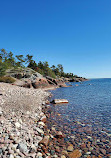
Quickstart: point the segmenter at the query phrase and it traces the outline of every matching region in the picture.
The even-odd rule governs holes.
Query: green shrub
[[[49,68],[46,74],[46,76],[49,76],[53,78],[56,78],[56,76],[54,72]]]
[[[10,83],[14,83],[15,81],[15,79],[11,77],[3,76],[1,77],[0,78],[0,82]]]
[[[42,75],[44,76],[44,71],[41,69],[37,67],[36,71]]]
[[[0,76],[4,76],[5,74],[5,72],[7,68],[6,64],[1,62],[0,60]]]

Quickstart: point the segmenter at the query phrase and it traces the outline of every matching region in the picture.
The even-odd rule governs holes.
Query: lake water
[[[61,115],[61,119],[57,119],[59,118],[55,115],[54,118],[55,120],[58,125],[62,126],[63,123],[68,123],[72,126],[71,123],[75,121],[81,122],[84,123],[91,124],[92,127],[95,127],[108,130],[110,133],[111,131],[111,79],[91,79],[91,80],[80,83],[71,83],[72,85],[71,87],[63,88],[59,88],[55,90],[51,90],[51,92],[53,95],[52,99],[56,98],[57,99],[66,99],[70,102],[68,104],[54,105],[50,105],[53,107],[52,109],[54,113],[58,113]],[[73,127],[69,127],[72,128],[74,128]]]

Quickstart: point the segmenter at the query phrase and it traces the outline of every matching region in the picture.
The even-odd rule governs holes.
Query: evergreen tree
[[[60,64],[58,64],[57,67],[59,71],[59,75],[62,76],[63,70],[63,66]]]
[[[24,56],[22,55],[16,55],[16,57],[18,61],[16,64],[17,67],[24,67],[23,63],[25,62]]]
[[[26,60],[25,58],[26,65],[28,63],[29,64],[33,61],[32,57],[33,59],[33,56],[28,54],[27,56],[26,54]]]
[[[53,72],[55,72],[56,66],[54,65],[53,64],[51,68]]]
[[[38,67],[39,68],[42,70],[44,70],[44,64],[40,61],[39,60]]]
[[[37,65],[35,61],[33,60],[31,60],[28,66],[30,68],[36,71],[37,69]]]
[[[5,65],[6,64],[1,61],[0,62],[0,77],[5,75],[5,70],[6,72],[7,66]]]
[[[3,49],[0,49],[0,59],[4,62],[6,60],[7,56],[7,51],[6,53],[5,49],[1,48]]]
[[[15,67],[16,66],[16,62],[14,56],[13,58],[13,53],[10,51],[7,55],[7,57],[4,62],[6,63],[8,67]]]

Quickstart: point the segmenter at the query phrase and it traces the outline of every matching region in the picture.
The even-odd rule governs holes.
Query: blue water
[[[50,91],[53,95],[52,99],[56,98],[57,99],[66,99],[70,102],[68,104],[54,105],[52,105],[55,112],[56,113],[60,113],[64,122],[79,121],[84,123],[88,123],[95,127],[97,126],[103,129],[105,128],[106,129],[109,131],[111,131],[111,79],[91,79],[93,80],[86,81],[81,84],[79,83],[71,83],[72,85],[72,87],[63,88],[59,88],[55,90]],[[80,86],[76,86],[76,84],[78,85]],[[58,123],[60,122],[59,120]]]

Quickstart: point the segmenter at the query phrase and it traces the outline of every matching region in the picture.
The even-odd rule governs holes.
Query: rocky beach
[[[44,122],[46,121],[46,117],[42,111],[43,105],[50,95],[50,93],[45,91],[41,89],[29,89],[12,85],[5,83],[0,83],[0,157],[2,158],[6,158],[33,157],[42,157],[42,153],[41,153],[37,151],[39,143],[43,138],[44,136],[44,126],[45,126]]]
[[[54,124],[52,127],[52,122],[49,122],[48,119],[50,116],[49,111],[50,107],[51,106],[47,104],[48,102],[47,98],[51,97],[51,93],[47,92],[42,89],[35,89],[31,88],[29,89],[5,83],[0,83],[0,157],[3,158],[21,158],[19,157],[26,158],[30,157],[35,158],[54,158],[59,157],[63,158],[68,157],[72,158],[76,156],[76,157],[80,157],[81,156],[81,152],[77,149],[73,151],[73,146],[69,147],[68,146],[68,153],[67,149],[66,143],[67,144],[64,140],[65,136],[62,132],[55,129]],[[48,89],[50,88],[46,89],[44,90],[50,90]],[[69,154],[68,154],[69,151],[71,153]],[[72,156],[71,154],[72,151]]]
[[[111,42],[111,0],[41,0],[0,0],[0,46],[1,44],[0,51],[0,158],[111,158]]]
[[[52,107],[49,107],[46,113],[49,118],[48,117],[47,125],[49,130],[48,131],[48,135],[49,133],[51,137],[50,140],[49,145],[46,150],[44,147],[42,151],[45,151],[46,154],[49,150],[53,156],[51,157],[70,158],[111,158],[111,134],[106,130],[98,127],[94,127],[89,123],[91,122],[87,123],[78,121],[74,121],[73,117],[70,124],[70,122],[69,120],[65,122],[64,122],[62,114],[53,110]],[[58,132],[58,136],[57,134]]]
[[[111,158],[110,151],[111,146],[110,141],[111,134],[106,130],[98,126],[92,126],[91,122],[84,122],[81,118],[81,121],[78,121],[74,118],[78,117],[75,115],[69,119],[66,114],[65,121],[62,113],[63,110],[70,115],[72,110],[68,112],[69,107],[65,110],[64,107],[67,107],[63,104],[62,106],[60,103],[69,103],[67,99],[68,99],[67,91],[68,87],[71,93],[73,87],[71,86],[71,82],[79,82],[74,86],[78,88],[83,85],[83,81],[88,80],[84,78],[74,78],[72,79],[68,78],[64,78],[54,79],[50,77],[44,77],[40,74],[28,68],[24,68],[21,72],[10,70],[7,73],[8,76],[14,78],[15,82],[12,84],[0,82],[0,87],[0,158],[21,158],[19,157],[28,158],[86,158]],[[49,91],[57,88],[59,88],[58,91],[57,99],[54,100],[50,99],[52,97],[52,93]],[[60,108],[55,109],[55,107],[59,107],[58,105],[53,105],[53,104],[60,104]],[[79,108],[76,113],[78,113],[80,109],[80,106]],[[61,88],[60,94],[58,93]],[[90,86],[92,84],[86,84]],[[65,92],[66,96],[63,96]],[[60,99],[60,96],[64,98]],[[80,100],[77,97],[76,100]]]
[[[110,151],[110,135],[106,131],[99,128],[94,128],[87,123],[77,121],[73,121],[73,124],[64,123],[60,113],[53,110],[53,106],[49,105],[48,99],[51,97],[51,93],[46,91],[50,89],[42,89],[37,89],[20,87],[13,85],[5,83],[0,83],[0,154],[1,158],[19,158],[21,157],[26,158],[30,157],[35,158],[80,158],[78,157],[85,158],[83,157],[90,158],[111,158]],[[57,123],[61,121],[61,125]]]
[[[52,100],[56,98],[61,99],[59,98],[64,98],[68,99],[69,103],[65,104],[50,104],[50,106],[46,111],[46,115],[48,119],[47,121],[47,125],[49,130],[50,135],[52,136],[49,143],[48,150],[49,152],[50,150],[53,155],[53,156],[66,158],[73,158],[77,157],[86,158],[111,158],[111,131],[110,120],[111,122],[110,115],[110,94],[111,79],[100,79],[96,80],[97,79],[86,82],[82,83],[83,84],[79,83],[77,87],[75,82],[72,85],[72,87],[62,88],[57,89],[54,91],[50,91],[53,95],[51,99]],[[109,96],[108,94],[103,92],[105,91],[109,92]],[[62,134],[58,136],[57,137],[57,133]],[[101,98],[101,93],[104,94]]]

